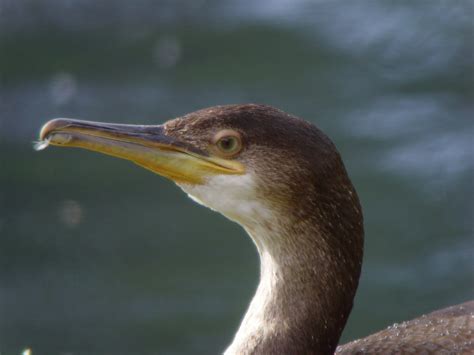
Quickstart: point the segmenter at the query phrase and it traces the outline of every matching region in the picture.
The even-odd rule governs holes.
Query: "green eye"
[[[221,155],[227,156],[227,157],[238,153],[242,149],[242,145],[241,141],[240,136],[237,132],[229,130],[225,130],[218,133],[215,138],[215,146],[217,147],[218,151]]]
[[[221,151],[226,152],[233,152],[238,149],[239,145],[238,139],[237,138],[232,136],[227,136],[229,137],[224,137],[220,139],[217,143],[218,146]]]

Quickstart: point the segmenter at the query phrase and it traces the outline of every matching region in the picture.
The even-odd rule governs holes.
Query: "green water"
[[[257,102],[270,104],[314,122],[332,138],[340,150],[365,209],[366,249],[362,278],[354,309],[341,341],[347,341],[425,312],[473,298],[473,138],[472,3],[464,0],[448,7],[444,2],[358,2],[263,1],[258,5],[248,1],[213,1],[189,2],[142,1],[132,6],[124,1],[47,2],[0,2],[0,354],[18,354],[28,346],[35,354],[212,354],[221,352],[231,340],[258,283],[258,258],[254,246],[240,227],[189,200],[173,183],[129,163],[84,151],[51,148],[39,153],[30,148],[42,123],[53,117],[72,117],[101,121],[136,123],[158,123],[197,109],[218,104]]]

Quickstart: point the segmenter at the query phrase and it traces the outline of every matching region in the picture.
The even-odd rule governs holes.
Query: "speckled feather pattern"
[[[422,316],[413,320],[393,325],[385,329],[369,336],[338,347],[336,353],[341,355],[370,354],[443,354],[449,355],[462,354],[474,354],[474,300],[460,305],[454,306]]]

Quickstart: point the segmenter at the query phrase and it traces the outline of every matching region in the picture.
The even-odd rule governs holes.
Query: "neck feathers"
[[[284,353],[319,354],[333,354],[352,307],[360,273],[362,258],[363,231],[361,209],[351,184],[347,186],[349,192],[337,194],[329,201],[324,201],[324,196],[320,196],[318,205],[311,209],[302,209],[278,216],[289,216],[268,221],[260,226],[254,226],[245,228],[256,244],[260,255],[261,273],[259,286],[232,344],[225,353],[226,355],[239,354],[280,354]]]

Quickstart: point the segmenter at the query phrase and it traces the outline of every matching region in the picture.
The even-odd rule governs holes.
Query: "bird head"
[[[328,180],[345,171],[338,154],[330,140],[313,125],[269,106],[249,104],[210,107],[169,121],[161,125],[131,125],[102,123],[70,119],[54,119],[45,124],[40,133],[40,140],[56,146],[84,148],[128,160],[174,181],[196,201],[251,229],[257,224],[276,222],[281,215],[286,215],[282,209],[302,214],[307,207],[303,202],[311,198],[317,189],[323,191]]]

